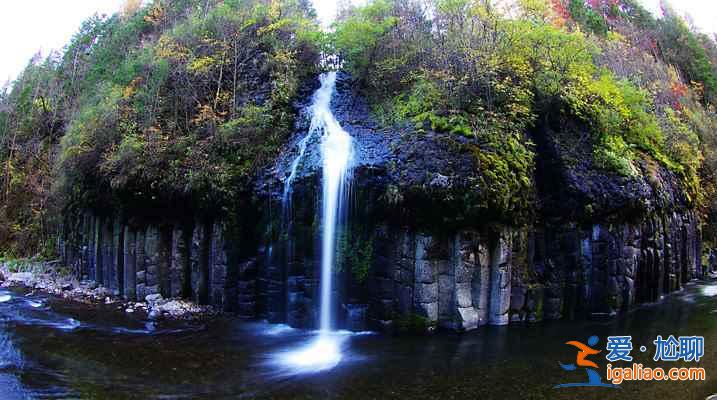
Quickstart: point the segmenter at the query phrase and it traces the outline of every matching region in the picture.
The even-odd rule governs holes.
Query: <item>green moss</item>
[[[352,233],[350,232],[343,232],[339,235],[337,252],[338,254],[336,269],[338,273],[349,269],[357,283],[365,283],[369,275],[373,260],[373,238],[363,238],[356,233]]]
[[[395,332],[399,334],[419,335],[428,333],[436,324],[425,317],[414,313],[410,313],[405,315],[398,315],[394,316],[393,321],[395,328]]]

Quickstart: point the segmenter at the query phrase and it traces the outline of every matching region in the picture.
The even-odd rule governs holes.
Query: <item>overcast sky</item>
[[[45,55],[52,49],[60,49],[68,42],[72,35],[79,27],[82,21],[95,13],[103,13],[110,14],[118,10],[124,0],[22,0],[20,1],[4,1],[0,8],[0,81],[0,87],[8,79],[14,79],[36,52],[41,51]],[[673,7],[682,13],[689,13],[695,25],[706,32],[717,32],[717,0],[672,0]],[[321,20],[325,23],[333,18],[336,12],[336,2],[332,0],[312,0]],[[659,0],[640,0],[646,7],[654,12],[659,14]]]

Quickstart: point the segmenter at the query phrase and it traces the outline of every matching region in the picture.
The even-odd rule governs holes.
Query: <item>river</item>
[[[204,323],[164,323],[159,325],[146,321],[142,314],[126,314],[115,305],[86,305],[38,293],[31,294],[19,289],[0,289],[0,399],[51,398],[116,399],[334,398],[339,399],[452,399],[702,399],[717,391],[717,306],[717,283],[690,283],[685,290],[669,296],[658,303],[642,306],[615,319],[596,321],[558,321],[506,327],[486,327],[464,334],[441,332],[430,336],[400,337],[369,332],[335,332],[342,351],[340,362],[331,368],[316,371],[287,367],[281,358],[315,339],[319,333],[224,317]],[[552,388],[559,383],[584,380],[584,372],[562,370],[557,362],[575,362],[575,349],[564,344],[571,339],[585,342],[590,335],[599,335],[602,354],[594,356],[604,380],[605,366],[605,338],[609,335],[632,335],[635,360],[648,365],[670,367],[669,362],[652,362],[652,340],[658,335],[701,335],[705,337],[705,355],[697,366],[706,368],[707,380],[700,382],[623,382],[620,390],[605,388]],[[649,348],[644,354],[637,350],[642,343]]]

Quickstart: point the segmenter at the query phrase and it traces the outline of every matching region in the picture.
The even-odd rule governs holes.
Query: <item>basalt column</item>
[[[171,291],[171,280],[170,271],[172,256],[172,226],[162,226],[160,229],[160,243],[159,248],[158,273],[159,289],[160,293],[163,297],[168,298],[172,296]]]
[[[135,263],[136,275],[135,273],[136,281],[136,296],[138,300],[144,300],[147,294],[146,287],[146,264],[145,247],[146,229],[142,228],[136,231],[135,242]]]
[[[172,253],[170,272],[171,293],[172,297],[176,297],[191,298],[192,289],[191,284],[191,258],[190,254],[191,250],[192,232],[192,228],[183,224],[175,224],[172,234],[172,246],[171,255]]]
[[[160,249],[160,233],[158,228],[153,225],[149,225],[146,230],[144,247],[145,271],[145,282],[144,295],[147,295],[160,293],[159,279]]]
[[[200,239],[198,249],[199,253],[198,262],[197,289],[197,299],[200,304],[209,304],[210,300],[210,280],[211,268],[210,263],[211,245],[212,223],[203,223],[197,228],[201,230],[198,235]]]
[[[257,310],[257,277],[258,273],[256,259],[250,259],[240,264],[238,274],[237,299],[237,311],[239,316],[247,318],[252,318],[256,316]]]
[[[88,234],[87,253],[87,258],[88,278],[91,280],[96,281],[96,243],[97,235],[96,230],[97,222],[96,224],[97,217],[92,214],[89,218]]]
[[[438,320],[438,269],[436,264],[431,260],[430,253],[431,247],[434,243],[433,237],[417,234],[415,241],[414,306],[418,314],[423,316],[430,321],[434,322]]]
[[[225,227],[219,223],[213,223],[211,226],[211,234],[209,259],[210,275],[210,300],[211,304],[225,311],[235,311],[237,296],[236,285],[238,278],[236,268],[233,268],[229,261],[229,255],[227,250],[228,238],[225,237]]]
[[[115,255],[113,249],[114,236],[113,235],[113,220],[111,217],[103,220],[102,245],[102,264],[103,276],[102,285],[107,288],[112,289],[112,282],[114,278],[114,271]]]
[[[491,272],[489,323],[493,325],[506,325],[509,321],[509,315],[511,288],[511,266],[510,262],[511,258],[510,231],[505,230],[501,232],[498,238],[492,241],[491,252]]]
[[[124,226],[124,247],[123,251],[124,269],[124,296],[128,299],[133,300],[137,299],[136,265],[136,232],[128,226]]]
[[[85,279],[94,279],[94,250],[93,252],[95,233],[94,235],[95,221],[95,216],[89,213],[85,213],[85,233],[84,242],[82,243],[82,247],[84,260],[83,267],[84,265],[83,274],[80,278]]]
[[[479,313],[475,306],[474,287],[473,283],[476,278],[481,279],[476,275],[480,273],[477,254],[478,244],[479,238],[477,233],[469,231],[464,231],[455,235],[453,246],[452,268],[453,272],[454,288],[454,301],[455,311],[453,328],[461,330],[469,330],[477,328],[479,324]]]
[[[191,297],[195,302],[199,303],[199,282],[202,247],[203,239],[202,239],[204,231],[202,226],[197,220],[192,228],[191,235],[191,240],[189,244],[190,281],[191,289]]]
[[[113,224],[112,249],[112,264],[110,268],[112,272],[110,286],[115,294],[124,295],[124,229],[120,223],[119,219],[115,219]]]

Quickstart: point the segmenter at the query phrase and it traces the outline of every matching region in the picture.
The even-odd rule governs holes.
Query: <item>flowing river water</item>
[[[335,366],[316,371],[291,369],[280,361],[283,355],[316,341],[319,332],[292,329],[286,326],[244,321],[228,317],[204,323],[166,323],[155,325],[140,314],[126,314],[114,305],[89,306],[38,293],[32,295],[21,289],[0,289],[0,399],[51,398],[118,399],[330,398],[347,399],[426,398],[499,399],[702,399],[717,391],[717,341],[717,283],[695,283],[655,304],[643,306],[615,319],[600,321],[558,321],[506,327],[484,327],[464,334],[440,333],[431,336],[399,337],[375,333],[333,332],[340,340],[342,358]],[[649,344],[658,335],[704,335],[706,352],[699,364],[708,374],[705,382],[624,382],[621,390],[598,388],[553,389],[554,384],[582,380],[584,373],[562,371],[557,362],[573,362],[576,351],[563,343],[570,340],[585,341],[589,335],[598,335],[603,352],[595,359],[605,374],[604,341],[607,335],[632,335],[636,347]],[[643,354],[635,350],[632,356],[646,365],[671,366],[652,362],[652,349]]]

